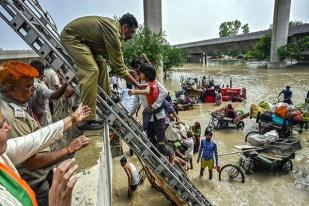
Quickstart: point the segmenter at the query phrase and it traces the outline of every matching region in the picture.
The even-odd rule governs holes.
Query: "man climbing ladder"
[[[81,127],[81,129],[99,129],[103,127],[103,122],[97,120],[96,115],[97,85],[101,86],[108,95],[110,94],[107,66],[106,59],[110,61],[112,70],[115,74],[123,78],[138,88],[140,88],[140,84],[132,77],[137,75],[133,70],[129,71],[125,65],[123,59],[123,53],[121,49],[121,41],[131,39],[138,25],[136,18],[130,14],[125,14],[120,18],[119,22],[115,20],[106,17],[94,16],[81,17],[73,21],[66,26],[61,33],[60,40],[63,45],[75,61],[77,68],[81,94],[81,102],[85,105],[89,105],[93,111],[85,123]]]

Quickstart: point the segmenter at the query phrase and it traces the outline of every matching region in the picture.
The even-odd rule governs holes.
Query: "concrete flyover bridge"
[[[268,33],[273,32],[270,30],[262,30],[264,31],[253,32],[246,34],[237,35],[233,36],[203,40],[199,41],[180,44],[174,45],[175,47],[180,48],[184,48],[188,49],[189,54],[191,61],[195,62],[199,62],[204,53],[214,52],[239,51],[247,51],[252,50],[257,41],[263,36]],[[304,24],[302,25],[296,26],[289,29],[288,36],[289,38],[309,35],[309,24]]]

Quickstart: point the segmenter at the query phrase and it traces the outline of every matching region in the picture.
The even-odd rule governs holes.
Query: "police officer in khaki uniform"
[[[31,112],[27,103],[31,97],[34,91],[34,78],[38,77],[38,71],[31,66],[20,62],[10,61],[0,66],[0,110],[5,117],[7,122],[10,126],[10,131],[7,138],[14,138],[30,134],[39,128],[39,126],[35,119],[31,117]],[[48,200],[49,184],[46,178],[49,171],[49,169],[44,169],[57,163],[85,146],[77,137],[68,147],[53,152],[43,151],[34,155],[17,167],[20,176],[29,184],[36,194],[37,201],[40,206],[44,206],[48,205]]]
[[[99,129],[103,127],[103,121],[96,121],[96,109],[97,87],[98,85],[102,87],[107,94],[110,94],[110,90],[106,60],[108,59],[111,64],[112,71],[118,76],[133,84],[136,88],[141,88],[141,85],[133,78],[139,78],[134,70],[128,70],[124,63],[122,48],[122,40],[127,40],[132,38],[135,31],[138,26],[138,22],[134,16],[130,14],[125,14],[117,21],[107,17],[93,16],[82,17],[74,20],[66,26],[61,33],[60,38],[61,42],[75,61],[77,68],[81,94],[81,100],[84,105],[88,105],[91,107],[92,113],[85,123],[79,128],[86,129]]]

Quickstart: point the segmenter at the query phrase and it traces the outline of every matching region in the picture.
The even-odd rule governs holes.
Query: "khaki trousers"
[[[81,101],[84,105],[88,105],[91,109],[91,115],[86,120],[96,120],[96,105],[98,86],[102,87],[105,92],[110,96],[110,91],[109,80],[106,61],[103,57],[99,55],[95,56],[89,47],[85,44],[81,38],[65,30],[63,30],[60,36],[60,40],[62,44],[69,53],[70,55],[75,61],[77,68],[78,75],[80,88],[80,95]]]

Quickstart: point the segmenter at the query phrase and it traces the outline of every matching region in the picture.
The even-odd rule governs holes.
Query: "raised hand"
[[[78,168],[77,164],[75,163],[75,159],[73,158],[74,159],[69,159],[64,161],[56,167],[53,171],[53,175],[52,186],[49,192],[49,205],[56,206],[71,206],[72,198],[72,193],[73,187],[74,187],[77,180],[76,176],[74,176],[74,174]]]
[[[72,117],[76,122],[76,123],[80,123],[81,122],[90,115],[91,111],[91,108],[88,106],[84,106],[83,107],[82,102],[77,109],[73,112]]]

